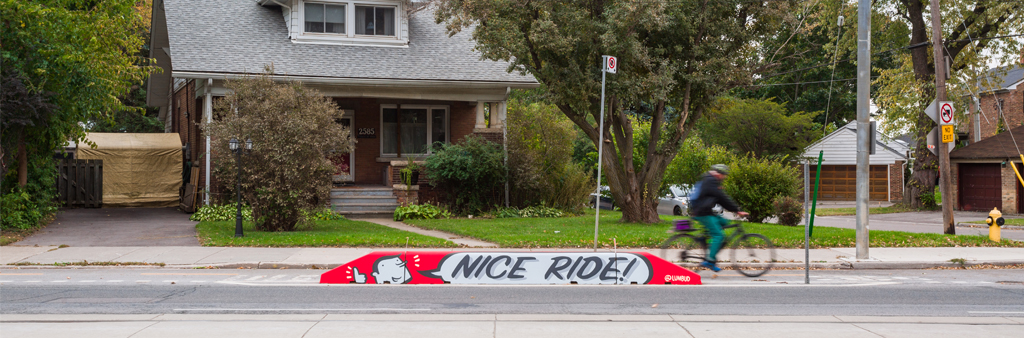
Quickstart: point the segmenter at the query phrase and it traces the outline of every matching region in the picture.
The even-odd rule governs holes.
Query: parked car
[[[599,197],[600,200],[600,208],[603,210],[614,210],[615,205],[613,200],[610,195],[610,191],[608,186],[602,186],[600,195],[596,193],[591,193],[589,198],[588,205],[590,208],[594,208],[595,202]]]
[[[673,185],[669,187],[669,193],[660,199],[657,209],[659,214],[668,215],[674,215],[678,216],[685,215],[689,215],[689,197],[692,187],[689,185]],[[712,211],[718,214],[722,214],[724,210],[720,205],[716,205]]]
[[[688,202],[691,187],[688,185],[673,185],[669,187],[669,193],[661,198],[657,208],[659,214],[668,214],[680,216],[681,215],[688,214]]]

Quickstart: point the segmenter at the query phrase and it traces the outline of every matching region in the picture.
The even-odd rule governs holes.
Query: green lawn
[[[405,247],[407,242],[409,247],[457,247],[455,243],[442,239],[399,230],[368,222],[344,219],[333,221],[320,221],[311,229],[289,232],[265,232],[253,230],[252,224],[247,222],[243,224],[244,238],[234,238],[235,221],[201,222],[196,226],[200,244],[207,246],[262,247]]]
[[[593,246],[594,232],[594,216],[589,212],[583,216],[558,218],[457,219],[431,220],[410,220],[405,222],[426,229],[433,229],[476,238],[510,248],[587,248]],[[652,225],[619,223],[620,211],[602,211],[598,245],[611,248],[613,237],[621,248],[657,248],[669,235],[665,232],[671,227],[669,221],[681,217],[661,216],[666,222]],[[999,243],[990,242],[986,236],[957,236],[887,231],[872,231],[870,246],[875,247],[939,247],[962,246],[1001,246],[1024,247],[1024,243],[1005,240]],[[766,235],[778,248],[803,248],[804,228],[768,224],[744,223],[746,231]],[[812,248],[855,247],[855,229],[815,227],[811,244]]]
[[[815,214],[818,216],[839,216],[856,215],[856,208],[823,208],[819,207],[815,209]],[[869,214],[881,214],[896,213],[914,211],[900,206],[892,206],[888,207],[876,207],[870,208]]]
[[[1012,219],[1004,218],[1004,225],[1024,226],[1024,218],[1018,218]],[[988,224],[984,220],[980,220],[978,221],[964,222],[966,223],[983,224],[987,225]]]

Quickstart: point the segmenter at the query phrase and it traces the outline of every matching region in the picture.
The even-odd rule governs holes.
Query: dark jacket
[[[700,195],[691,207],[691,211],[694,216],[706,216],[714,214],[713,208],[717,205],[721,205],[726,210],[733,212],[741,211],[739,207],[721,188],[721,181],[709,173],[705,173],[702,179]]]

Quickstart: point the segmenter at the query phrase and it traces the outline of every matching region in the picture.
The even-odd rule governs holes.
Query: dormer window
[[[312,33],[325,33],[344,34],[346,18],[345,9],[345,5],[328,4],[320,3],[307,3],[304,4],[305,32]]]
[[[356,34],[361,35],[395,36],[395,7],[382,7],[360,6],[355,6],[356,14]]]
[[[409,47],[408,15],[405,8],[406,2],[402,0],[258,0],[265,5],[278,5],[282,7],[282,12],[289,30],[289,37],[293,42],[301,43],[401,47]]]

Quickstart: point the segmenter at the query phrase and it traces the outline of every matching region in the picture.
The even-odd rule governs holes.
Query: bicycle
[[[726,234],[721,249],[730,248],[730,262],[735,269],[745,276],[750,277],[758,277],[769,271],[775,262],[775,253],[774,246],[768,238],[760,234],[746,232],[743,228],[741,222],[735,220],[723,227],[723,232],[727,229],[736,229],[730,234]],[[661,245],[661,257],[671,262],[678,258],[682,262],[703,262],[707,255],[709,238],[705,232],[695,233],[698,229],[691,226],[689,220],[676,221],[675,234]],[[671,257],[675,247],[681,247],[682,250],[678,256]],[[763,257],[766,253],[761,249],[767,249],[767,257]]]

